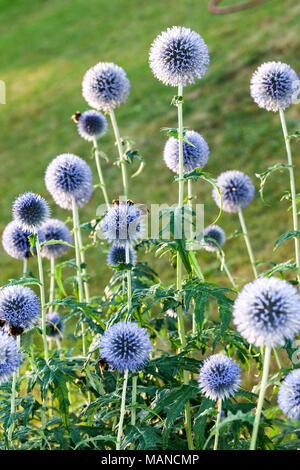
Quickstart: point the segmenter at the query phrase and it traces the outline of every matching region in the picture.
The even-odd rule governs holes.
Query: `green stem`
[[[8,432],[8,440],[10,445],[12,445],[12,435],[15,428],[15,401],[17,396],[16,385],[18,373],[16,370],[13,374],[12,382],[11,403],[11,411],[10,411],[12,422],[10,425]],[[21,337],[20,335],[16,337],[17,346],[20,347],[21,341]]]
[[[218,446],[219,436],[219,427],[221,418],[222,406],[222,401],[223,400],[219,399],[218,404],[218,411],[216,423],[216,429],[214,445],[213,450],[217,450]]]
[[[292,203],[293,221],[293,227],[295,231],[298,231],[298,223],[297,204],[296,195],[295,180],[293,164],[291,148],[290,141],[288,134],[285,117],[284,111],[280,109],[279,111],[282,128],[285,141],[287,155],[289,167],[290,183]],[[294,236],[295,249],[295,253],[297,272],[297,278],[299,284],[300,282],[300,261],[299,242],[299,238]]]
[[[116,450],[120,450],[121,445],[121,441],[123,429],[123,425],[125,413],[126,397],[127,386],[128,380],[128,370],[125,370],[122,394],[121,402],[120,415],[118,430],[116,448]]]
[[[269,371],[270,360],[271,348],[266,346],[265,351],[264,362],[262,379],[257,408],[255,418],[252,435],[251,441],[250,450],[255,450],[258,431],[263,404],[266,390]]]
[[[96,165],[100,183],[100,185],[107,208],[109,209],[110,206],[105,183],[102,171],[99,155],[97,139],[95,138],[94,137],[93,142],[95,158]]]
[[[75,205],[76,218],[77,230],[77,238],[79,247],[80,263],[84,265],[86,265],[85,254],[85,252],[82,240],[80,225],[78,208],[76,204]],[[88,282],[87,277],[87,272],[85,267],[81,268],[81,270],[82,275],[86,278],[83,281],[83,286],[85,294],[85,299],[86,303],[90,303],[90,298]]]
[[[110,116],[113,129],[117,146],[118,150],[121,168],[122,173],[123,187],[125,199],[128,199],[128,181],[126,164],[126,160],[124,159],[124,155],[123,151],[122,146],[119,129],[117,123],[114,112],[112,109],[110,112]]]
[[[25,258],[23,260],[23,277],[25,277],[27,270],[28,260],[29,259]]]
[[[129,270],[127,270],[127,316],[126,318],[128,319],[132,304],[132,299],[131,301],[132,293],[132,288],[131,275],[131,271]],[[130,247],[128,241],[126,244],[125,252],[126,260],[126,264],[130,263]]]
[[[45,297],[45,293],[44,276],[43,272],[42,259],[40,249],[40,244],[37,232],[35,229],[36,239],[36,247],[38,266],[40,286],[40,297],[41,305],[42,327],[42,334],[44,349],[44,354],[46,363],[48,364],[49,360],[48,351],[48,346],[46,334],[46,318],[45,303],[46,305]]]
[[[50,259],[50,280],[49,303],[53,302],[55,298],[55,259],[56,258],[52,257]],[[53,304],[49,306],[49,311],[52,312],[53,308]]]
[[[240,222],[242,229],[244,238],[248,252],[252,267],[255,278],[259,277],[258,276],[257,270],[255,264],[255,260],[248,233],[245,221],[242,210],[240,207],[238,213],[240,221]]]
[[[230,282],[234,288],[237,288],[237,286],[235,282],[225,261],[225,259],[221,259],[219,252],[217,252],[217,256],[220,262],[221,266],[224,270]]]
[[[136,406],[137,400],[136,402],[137,390],[137,382],[138,376],[136,375],[135,374],[132,378],[132,408],[133,406],[131,413],[131,425],[134,426],[135,426],[136,422]],[[131,450],[134,450],[134,442],[131,446]]]

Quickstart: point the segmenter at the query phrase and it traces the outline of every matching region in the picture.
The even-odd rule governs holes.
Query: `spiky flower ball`
[[[300,369],[296,369],[289,373],[284,380],[279,389],[278,396],[278,404],[282,411],[287,414],[290,419],[299,420],[300,418]]]
[[[35,322],[40,312],[39,300],[36,294],[29,287],[25,287],[21,285],[15,285],[13,286],[8,286],[0,290],[0,319],[5,320],[9,327],[25,329],[31,327]]]
[[[117,245],[113,245],[110,249],[107,256],[107,264],[110,266],[116,266],[120,263],[126,263],[126,248],[123,246]],[[129,261],[131,264],[135,264],[137,259],[136,253],[133,249],[129,247]]]
[[[293,340],[295,334],[300,333],[300,296],[297,291],[297,289],[286,281],[272,277],[270,278],[260,278],[246,285],[240,293],[234,303],[233,315],[233,319],[237,329],[248,342],[257,346],[275,347],[279,345],[284,345],[286,340]]]
[[[200,79],[205,75],[209,61],[209,55],[207,46],[201,36],[196,32],[192,31],[188,28],[178,26],[174,26],[159,34],[152,44],[149,57],[150,66],[155,77],[166,85],[175,86],[181,85],[184,86],[188,83],[194,83],[195,79]]]
[[[203,137],[198,133],[191,130],[192,131],[187,131],[185,136],[186,140],[183,141],[183,168],[185,173],[189,172],[199,167],[203,168],[207,162],[209,157],[209,148],[207,143]],[[179,140],[171,136],[167,141],[165,145],[163,157],[167,167],[179,175]]]
[[[101,228],[104,236],[109,242],[113,242],[117,245],[124,245],[127,243],[133,244],[143,237],[143,227],[140,210],[135,205],[130,202],[121,202],[117,204],[114,204],[106,213],[101,222]]]
[[[259,107],[274,112],[288,108],[291,104],[295,102],[300,90],[300,81],[295,71],[287,64],[273,61],[262,64],[254,73],[252,77],[250,89],[252,97]]]
[[[99,112],[92,110],[88,110],[79,115],[77,126],[79,135],[84,139],[88,141],[92,141],[101,137],[106,133],[107,129],[107,121],[105,117]]]
[[[216,354],[207,358],[201,367],[198,380],[199,386],[202,392],[208,398],[215,401],[226,399],[235,394],[239,387],[240,383],[240,369],[234,360],[222,354]]]
[[[13,204],[13,217],[17,224],[21,227],[26,231],[32,232],[41,227],[41,226],[46,220],[49,217],[50,213],[49,207],[47,203],[44,198],[37,194],[31,192],[27,192],[17,197]]]
[[[58,312],[50,312],[46,313],[47,334],[48,339],[61,337],[65,327],[64,322],[63,322],[61,317]]]
[[[72,210],[72,199],[74,198],[78,207],[83,207],[89,200],[92,194],[92,173],[87,163],[81,158],[73,154],[62,154],[53,159],[47,168],[45,176],[45,183],[48,190],[51,194],[55,202],[61,207],[68,210]]]
[[[20,260],[32,257],[31,253],[30,248],[29,236],[33,234],[31,233],[33,232],[25,231],[18,225],[16,221],[11,221],[5,228],[2,235],[2,244],[5,251],[12,257]],[[42,230],[38,230],[38,234],[39,242],[42,243],[45,239],[44,235]],[[36,250],[34,246],[33,251],[36,255]]]
[[[249,205],[253,198],[255,193],[255,188],[249,177],[242,172],[234,170],[230,170],[220,174],[217,180],[217,186],[219,187],[223,203],[223,209],[225,212],[234,213],[238,212],[240,208],[245,209]],[[220,196],[216,188],[215,187],[212,194],[218,207],[222,206]]]
[[[105,359],[114,369],[121,371],[127,370],[131,371],[140,370],[149,359],[149,354],[152,348],[152,344],[149,338],[147,331],[133,322],[128,322],[120,321],[107,329],[102,337],[101,337],[99,345],[101,358]]]
[[[84,98],[91,107],[105,112],[109,112],[115,108],[118,107],[127,100],[130,89],[130,83],[124,70],[119,66],[113,63],[100,62],[87,71],[83,79],[82,86],[82,93]]]
[[[22,360],[21,348],[18,346],[16,341],[13,337],[3,330],[0,330],[0,384],[8,381],[13,374],[20,367]]]
[[[204,242],[203,246],[206,251],[217,251],[225,244],[226,238],[225,232],[224,232],[222,228],[217,225],[210,225],[205,228],[203,232],[203,236]]]
[[[59,240],[67,243],[72,245],[72,236],[70,231],[66,225],[61,221],[57,219],[49,219],[45,223],[41,228],[44,234],[46,243],[52,240]],[[69,247],[70,246],[60,243],[43,246],[41,249],[42,256],[48,258],[48,259],[60,257],[61,256],[68,251]]]

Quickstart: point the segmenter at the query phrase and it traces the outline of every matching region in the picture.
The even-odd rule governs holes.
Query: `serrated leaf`
[[[278,238],[274,244],[274,251],[286,241],[292,238],[299,237],[300,237],[300,231],[290,230],[289,231],[285,233]]]
[[[276,171],[280,171],[289,169],[291,166],[287,164],[280,163],[276,163],[276,164],[271,167],[270,167],[264,172],[260,174],[255,174],[255,175],[259,180],[260,178],[260,187],[259,191],[262,201],[265,202],[264,197],[264,187],[266,183],[267,180],[272,173]]]

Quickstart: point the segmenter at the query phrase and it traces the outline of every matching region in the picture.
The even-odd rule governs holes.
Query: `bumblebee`
[[[23,334],[24,330],[22,327],[16,326],[12,326],[9,331],[9,333],[13,336],[18,336]]]
[[[106,361],[105,359],[101,358],[100,357],[97,363],[99,370],[103,379],[104,375],[103,377],[103,371],[105,371],[109,370],[109,365]]]
[[[112,204],[115,205],[119,205],[120,202],[118,198],[114,198],[116,199],[113,199]],[[132,200],[128,199],[127,202],[127,204],[132,205],[134,205],[134,202]]]
[[[78,123],[81,115],[81,112],[77,111],[72,115],[71,119],[76,123]]]
[[[4,319],[0,319],[0,328],[3,328],[5,326],[6,322],[6,320]]]

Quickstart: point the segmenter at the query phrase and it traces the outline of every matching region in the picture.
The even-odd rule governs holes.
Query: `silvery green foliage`
[[[249,177],[240,171],[230,170],[220,174],[217,180],[217,185],[221,193],[223,205],[223,211],[231,213],[235,213],[239,211],[239,209],[245,209],[249,205],[253,198],[255,193],[255,189]],[[221,207],[221,199],[219,193],[215,187],[214,188],[212,194],[215,201],[218,207]]]

